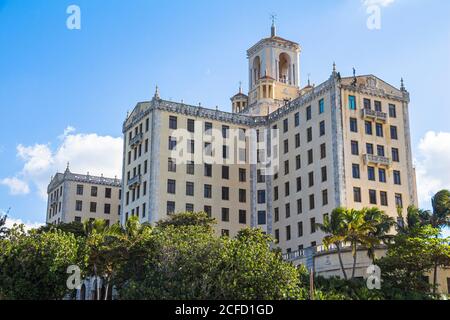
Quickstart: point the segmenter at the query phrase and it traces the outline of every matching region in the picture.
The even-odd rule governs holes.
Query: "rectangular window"
[[[374,101],[375,111],[380,112],[382,112],[382,103],[379,101]]]
[[[77,190],[76,194],[79,195],[83,195],[84,190],[84,186],[82,185],[77,185]]]
[[[379,177],[379,182],[384,183],[386,183],[386,170],[381,168],[380,167],[378,171]]]
[[[360,179],[360,165],[358,164],[352,164],[352,175],[354,179]]]
[[[206,135],[212,135],[212,130],[213,126],[211,122],[205,122],[204,125],[204,131]]]
[[[106,214],[110,214],[111,212],[111,205],[109,204],[105,204],[104,207],[104,213]]]
[[[265,225],[266,223],[266,212],[264,211],[258,211],[258,225]]]
[[[394,184],[399,185],[401,185],[401,178],[400,171],[398,171],[394,170],[393,174],[394,180]]]
[[[194,133],[195,131],[195,121],[192,119],[187,119],[187,128],[188,132]]]
[[[212,207],[210,206],[205,205],[204,207],[204,211],[208,216],[209,217],[211,218],[212,216]]]
[[[370,167],[369,165],[368,170],[368,180],[373,181],[377,180],[375,178],[375,169],[374,167]]]
[[[319,114],[325,113],[324,112],[324,99],[321,99],[319,102]]]
[[[313,136],[312,131],[312,127],[309,127],[307,130],[307,142],[311,142],[312,140],[312,134]]]
[[[290,218],[291,214],[290,207],[290,203],[286,203],[288,204],[285,204],[285,216],[286,218]]]
[[[400,161],[399,156],[399,150],[396,148],[392,148],[392,158],[393,162],[398,162]]]
[[[297,114],[296,112],[294,116],[295,122],[295,127],[298,127],[300,124],[300,115],[298,111]]]
[[[289,160],[286,160],[284,163],[284,174],[287,175],[289,174]]]
[[[301,142],[300,138],[300,134],[298,132],[295,136],[295,148],[299,148],[301,143],[300,140]]]
[[[265,190],[258,190],[257,193],[257,198],[258,204],[262,204],[266,203],[266,197]]]
[[[288,130],[288,118],[287,118],[283,120],[283,131],[285,134]]]
[[[374,154],[373,145],[374,144],[368,143],[366,145],[366,150],[367,154],[372,155]]]
[[[315,207],[315,199],[314,194],[311,194],[309,197],[309,204],[310,210],[313,210]]]
[[[239,189],[239,202],[242,203],[246,203],[246,190],[244,189]]]
[[[389,117],[392,118],[396,118],[397,116],[396,110],[396,106],[393,104],[389,104]]]
[[[285,139],[283,145],[284,143],[284,154],[287,154],[289,151],[289,146],[288,139]]]
[[[403,208],[403,206],[402,195],[400,194],[395,194],[395,201],[396,207]]]
[[[168,172],[176,172],[176,162],[174,158],[168,158]]]
[[[365,131],[367,135],[371,135],[373,134],[372,127],[372,122],[368,121],[365,121]]]
[[[177,117],[173,116],[169,116],[169,128],[172,129],[176,130],[177,128]]]
[[[78,211],[82,211],[82,202],[81,200],[77,200],[76,202],[76,206],[75,210]]]
[[[95,202],[90,202],[90,212],[92,213],[96,213],[97,203]]]
[[[306,119],[307,121],[311,120],[312,117],[311,106],[308,106],[306,109]]]
[[[186,168],[186,173],[189,175],[194,175],[195,171],[195,168],[194,161],[187,161]]]
[[[321,159],[325,159],[326,157],[326,145],[324,142],[322,145],[321,143],[320,149]]]
[[[324,206],[328,205],[328,189],[327,191],[326,189],[322,191],[322,205]]]
[[[210,164],[204,164],[204,176],[207,177],[212,177],[212,165]]]
[[[275,239],[276,243],[279,243],[280,238],[279,234],[279,230],[277,228],[274,233],[275,235]]]
[[[395,126],[391,126],[390,129],[391,139],[394,140],[398,140],[398,136],[397,127]]]
[[[309,165],[313,163],[313,149],[309,149],[311,150],[308,150],[308,165]]]
[[[246,210],[239,210],[239,223],[242,224],[246,224],[247,222],[247,217]]]
[[[223,147],[222,145],[222,158],[224,159],[228,159],[229,157],[229,146],[224,145]]]
[[[286,197],[290,195],[290,186],[289,182],[286,182],[285,185],[285,195]]]
[[[316,221],[314,217],[312,218],[310,218],[310,224],[311,230],[311,234],[314,234],[316,231]]]
[[[356,97],[351,95],[349,97],[349,109],[351,110],[355,110],[357,109],[356,102]]]
[[[194,183],[192,182],[186,182],[186,195],[189,196],[194,196]]]
[[[222,187],[222,200],[228,201],[229,199],[229,187]]]
[[[242,168],[239,168],[239,181],[242,182],[246,182],[246,169]]]
[[[224,237],[229,237],[230,233],[231,232],[227,229],[222,229],[221,232],[221,236]]]
[[[195,141],[190,139],[188,139],[187,142],[187,153],[192,154],[194,154],[195,150]]]
[[[325,134],[325,121],[321,121],[319,125],[320,136],[324,136]]]
[[[376,205],[377,203],[377,195],[376,190],[369,190],[369,200],[370,204]]]
[[[371,109],[371,100],[366,98],[363,99],[364,105],[364,109]]]
[[[327,180],[327,167],[325,166],[321,168],[322,182],[326,182]]]
[[[79,216],[75,216],[74,221],[78,223],[81,223],[82,222],[82,218]]]
[[[301,191],[302,187],[302,181],[301,177],[297,177],[296,179],[296,183],[297,189],[296,187],[297,192]]]
[[[229,166],[222,166],[222,179],[229,180]]]
[[[352,155],[359,155],[359,145],[358,141],[351,141],[351,151]]]
[[[377,145],[377,155],[383,157],[385,156],[385,151],[384,146],[380,145]]]
[[[171,150],[176,150],[177,141],[176,138],[169,136],[168,141],[168,149]]]
[[[212,186],[208,184],[205,184],[204,187],[204,198],[212,198]]]
[[[279,191],[278,186],[275,186],[274,189],[274,201],[277,201],[279,197]]]
[[[350,118],[350,131],[356,133],[358,132],[357,121],[357,119],[355,118]]]
[[[309,172],[308,177],[309,187],[315,186],[314,185],[314,172]]]
[[[301,167],[301,157],[302,156],[298,155],[296,157],[296,170],[299,170]]]
[[[274,221],[277,222],[279,221],[279,208],[275,208],[274,211]]]
[[[168,179],[167,184],[167,192],[170,194],[175,194],[176,192],[176,181],[172,179]]]
[[[98,192],[98,188],[94,186],[92,186],[91,189],[91,196],[93,197],[97,197]]]
[[[222,208],[221,214],[222,218],[222,221],[225,222],[229,222],[229,208]]]
[[[362,201],[361,196],[361,188],[357,187],[355,187],[353,188],[354,202],[359,203],[363,202]]]
[[[298,230],[297,234],[299,238],[303,236],[303,221],[302,223],[301,221],[297,223],[297,232]]]
[[[171,201],[168,201],[167,204],[167,215],[173,215],[171,214],[175,213],[175,202]]]
[[[383,125],[379,123],[377,123],[376,126],[376,133],[377,137],[382,137],[384,136],[383,129]]]
[[[229,130],[230,130],[229,126],[227,126],[223,125],[222,128],[222,138],[224,139],[228,139],[229,137]]]
[[[298,199],[297,202],[297,214],[302,214],[303,212],[303,210],[302,199]]]
[[[380,194],[380,202],[382,206],[388,206],[388,203],[387,192],[381,191]]]
[[[184,208],[186,208],[186,212],[194,212],[194,205],[190,203],[186,203],[186,207]]]

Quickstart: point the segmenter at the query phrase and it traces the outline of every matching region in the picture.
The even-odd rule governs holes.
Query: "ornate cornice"
[[[47,191],[49,193],[62,183],[66,181],[94,184],[115,187],[121,187],[121,179],[115,178],[97,177],[99,176],[84,175],[71,173],[71,172],[66,170],[66,173],[57,173],[48,186]]]

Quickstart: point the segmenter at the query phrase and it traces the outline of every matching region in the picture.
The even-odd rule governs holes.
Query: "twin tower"
[[[299,44],[282,38],[277,36],[275,24],[272,24],[271,33],[271,37],[262,39],[247,51],[247,55],[249,63],[249,89],[248,96],[243,93],[240,87],[239,93],[231,98],[233,113],[238,113],[256,116],[265,116],[273,112],[289,101],[297,98],[300,94],[300,76],[299,72],[300,54],[301,49]]]

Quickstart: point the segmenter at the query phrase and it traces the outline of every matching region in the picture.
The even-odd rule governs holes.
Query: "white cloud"
[[[392,4],[395,0],[362,0],[363,5],[368,6],[366,7],[375,6],[382,6],[386,7]]]
[[[450,189],[450,132],[442,132],[438,133],[430,131],[421,140],[418,147],[418,151],[416,161],[416,166],[417,180],[419,203],[421,207],[429,208],[431,204],[431,197],[437,192],[443,189]]]
[[[0,184],[8,187],[11,195],[24,195],[29,193],[30,191],[29,187],[27,183],[15,177],[11,177],[13,178],[5,178],[1,180],[0,179]]]
[[[52,148],[51,144],[37,144],[29,146],[19,145],[17,148],[17,155],[24,163],[22,170],[16,175],[24,182],[35,187],[44,200],[47,196],[47,186],[51,177],[57,172],[64,172],[69,161],[70,163],[70,170],[75,173],[80,173],[84,174],[88,172],[92,175],[103,175],[107,177],[121,177],[122,163],[122,154],[123,142],[122,138],[116,138],[109,136],[100,136],[96,134],[74,134],[75,128],[69,126],[64,130],[64,134],[60,136],[61,141],[57,148]]]
[[[20,219],[16,219],[10,218],[8,217],[6,220],[5,227],[10,228],[11,228],[15,225],[22,225],[23,223],[25,230],[37,229],[45,224],[40,223],[28,222],[24,222]]]

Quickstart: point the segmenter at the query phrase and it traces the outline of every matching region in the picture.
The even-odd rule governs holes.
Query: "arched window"
[[[260,79],[261,75],[261,61],[259,56],[258,56],[254,58],[253,63],[253,84],[256,85],[257,81]]]
[[[291,60],[289,55],[285,53],[281,53],[279,57],[279,69],[278,67],[279,73],[279,81],[281,82],[290,84],[290,60]]]

